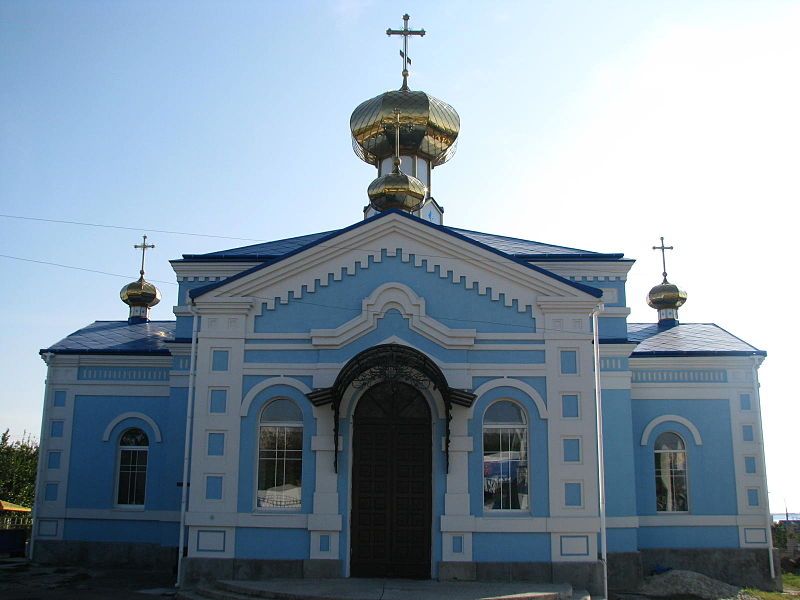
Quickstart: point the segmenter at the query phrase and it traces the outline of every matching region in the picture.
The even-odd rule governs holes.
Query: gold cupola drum
[[[674,249],[673,245],[668,247],[664,245],[664,238],[661,236],[661,246],[652,248],[655,250],[660,250],[662,254],[663,282],[653,287],[648,294],[647,301],[648,305],[657,310],[659,318],[658,324],[662,327],[669,327],[678,323],[678,310],[686,301],[688,296],[686,292],[679,289],[677,285],[671,283],[667,280],[667,276],[665,262],[665,251]]]
[[[144,235],[142,244],[134,245],[134,248],[142,250],[142,259],[140,271],[140,278],[136,281],[129,283],[120,290],[120,297],[122,301],[130,307],[128,322],[131,324],[150,321],[149,316],[150,308],[158,304],[161,299],[161,294],[157,287],[144,279],[144,272],[145,254],[146,250],[155,248],[155,245],[146,243],[147,237],[148,236]]]
[[[408,26],[409,15],[405,14],[403,30],[388,29],[386,34],[403,36],[403,49],[400,53],[403,60],[403,84],[399,90],[388,91],[362,103],[353,111],[350,121],[353,148],[357,156],[367,163],[378,167],[378,177],[369,187],[371,206],[376,210],[399,208],[413,212],[420,209],[422,202],[412,207],[408,201],[401,206],[395,201],[376,204],[373,200],[374,196],[386,197],[380,190],[385,188],[390,196],[396,188],[414,188],[412,195],[419,193],[416,186],[396,176],[396,170],[419,181],[426,189],[423,201],[430,198],[431,172],[434,167],[444,164],[454,155],[460,127],[460,118],[452,106],[422,91],[411,90],[408,86],[410,59],[408,55],[408,37],[413,36],[425,36],[425,30],[411,30]],[[395,165],[397,154],[400,158],[400,165]],[[380,185],[378,180],[388,175]]]

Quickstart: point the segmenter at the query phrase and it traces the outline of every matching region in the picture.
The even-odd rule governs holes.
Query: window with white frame
[[[528,430],[524,412],[517,404],[509,401],[499,401],[490,405],[484,414],[483,427],[483,476],[484,510],[490,511],[498,510],[529,509],[528,454]]]
[[[149,445],[149,439],[145,432],[137,428],[130,428],[123,432],[119,442],[117,490],[117,497],[116,504],[122,506],[144,506]]]
[[[679,435],[673,432],[664,432],[656,440],[654,450],[656,497],[656,508],[658,512],[688,512],[687,463],[687,456],[685,443]]]
[[[289,399],[279,398],[268,403],[261,412],[259,427],[258,470],[258,485],[256,502],[257,508],[284,508],[299,509],[301,505],[302,456],[303,446],[303,427],[302,414],[298,406]]]

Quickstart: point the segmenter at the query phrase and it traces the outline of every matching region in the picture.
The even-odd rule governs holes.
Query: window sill
[[[483,510],[483,517],[494,518],[511,517],[515,518],[524,517],[529,517],[533,516],[529,509],[497,509],[493,510]]]

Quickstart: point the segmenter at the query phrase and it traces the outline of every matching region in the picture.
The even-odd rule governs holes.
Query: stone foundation
[[[337,560],[308,559],[304,560],[274,560],[188,557],[183,560],[184,577],[183,583],[190,586],[200,582],[209,582],[217,580],[259,580],[280,578],[295,579],[305,578],[318,579],[341,578],[341,563]]]
[[[144,543],[67,541],[61,540],[35,540],[33,562],[48,565],[69,565],[135,568],[167,572],[177,572],[177,548]]]
[[[499,581],[527,581],[544,584],[553,583],[570,583],[574,588],[587,590],[593,595],[603,595],[602,569],[601,562],[581,562],[538,563],[528,562],[439,562],[439,580],[446,581],[456,580]]]

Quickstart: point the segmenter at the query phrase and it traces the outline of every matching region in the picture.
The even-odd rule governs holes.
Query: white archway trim
[[[520,380],[509,378],[495,379],[485,383],[474,391],[477,399],[479,399],[486,393],[499,387],[509,387],[521,391],[530,397],[536,405],[541,419],[545,419],[549,418],[548,410],[544,401],[538,392],[530,385]]]
[[[701,435],[697,427],[689,420],[684,417],[677,415],[662,415],[655,418],[648,423],[643,432],[640,444],[643,446],[648,446],[650,436],[655,428],[659,425],[666,422],[675,422],[684,426],[690,431],[697,446],[703,445]]]
[[[155,436],[155,441],[159,443],[162,441],[162,437],[160,429],[156,423],[151,417],[139,412],[127,412],[119,415],[109,423],[103,434],[102,441],[106,442],[109,441],[112,431],[118,424],[127,419],[133,418],[142,420],[151,428]]]
[[[301,381],[293,378],[282,376],[278,376],[267,379],[254,386],[247,394],[244,399],[240,411],[240,416],[245,417],[248,415],[251,406],[257,395],[269,387],[280,385],[291,387],[299,391],[304,395],[310,393],[311,389]]]
[[[411,330],[447,348],[468,348],[474,346],[476,329],[453,329],[426,315],[425,299],[416,294],[410,287],[398,282],[389,282],[379,286],[367,297],[362,300],[362,311],[360,315],[334,329],[317,329],[311,330],[312,345],[320,347],[341,347],[378,328],[378,320],[391,310],[396,310],[409,321],[409,326]]]

